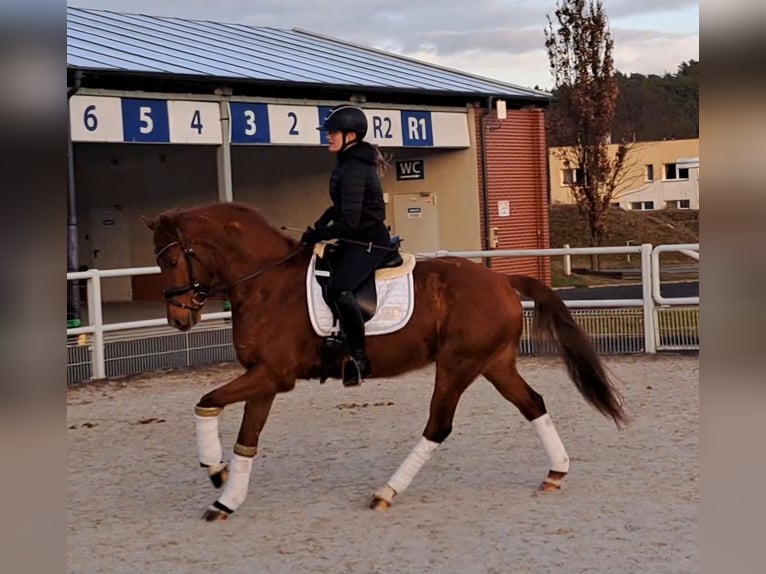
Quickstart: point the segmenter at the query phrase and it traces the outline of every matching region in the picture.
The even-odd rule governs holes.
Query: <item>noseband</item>
[[[156,254],[156,260],[158,264],[162,255],[170,248],[174,246],[179,246],[182,250],[186,262],[188,273],[188,283],[180,286],[173,286],[163,290],[163,296],[167,304],[173,305],[177,307],[194,311],[199,311],[204,305],[207,299],[212,293],[211,287],[200,282],[195,279],[192,263],[194,258],[202,265],[194,250],[184,245],[181,238],[168,244],[161,249]],[[175,298],[188,292],[192,292],[192,297],[190,305],[177,301]]]
[[[169,287],[163,290],[163,297],[167,304],[192,311],[197,311],[201,310],[208,298],[215,293],[227,291],[234,286],[254,278],[284,263],[299,254],[305,246],[301,245],[297,249],[291,252],[286,256],[256,271],[246,275],[227,285],[221,285],[214,288],[195,280],[192,260],[195,260],[204,267],[204,263],[197,256],[193,248],[186,246],[179,230],[179,239],[171,242],[156,252],[156,260],[158,264],[162,255],[170,248],[174,246],[180,247],[186,261],[188,273],[188,282],[183,285]],[[192,299],[190,305],[177,301],[176,297],[192,291]]]

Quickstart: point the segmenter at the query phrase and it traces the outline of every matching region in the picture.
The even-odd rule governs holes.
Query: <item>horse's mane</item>
[[[181,226],[184,221],[189,219],[205,220],[216,220],[224,224],[238,224],[250,227],[266,229],[280,236],[285,237],[283,233],[276,227],[254,206],[240,202],[212,202],[181,208],[175,208],[164,211],[157,219],[157,228],[170,234],[174,233],[177,228]]]

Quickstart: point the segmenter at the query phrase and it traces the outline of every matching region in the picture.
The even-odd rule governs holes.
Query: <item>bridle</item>
[[[226,292],[232,287],[254,278],[281,265],[299,254],[306,246],[301,245],[286,256],[255,271],[246,275],[227,285],[211,286],[201,282],[195,278],[192,260],[196,260],[204,268],[204,263],[200,260],[193,248],[186,245],[179,229],[178,232],[179,239],[173,241],[156,251],[156,261],[160,266],[160,259],[165,252],[176,245],[181,249],[185,260],[188,272],[188,282],[183,285],[169,287],[163,290],[163,298],[167,304],[192,311],[197,311],[201,310],[209,297],[220,292]],[[175,298],[188,292],[192,293],[191,305],[177,301]]]

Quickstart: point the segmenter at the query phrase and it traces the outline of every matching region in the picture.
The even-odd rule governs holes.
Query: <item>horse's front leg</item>
[[[225,519],[245,501],[253,459],[257,451],[258,438],[267,418],[276,393],[276,387],[261,369],[251,369],[236,379],[202,397],[195,409],[195,415],[198,451],[201,465],[207,469],[212,482],[218,488],[224,486],[222,494],[202,515],[208,521]],[[218,431],[218,417],[225,406],[246,400],[243,419],[230,463],[224,464]]]

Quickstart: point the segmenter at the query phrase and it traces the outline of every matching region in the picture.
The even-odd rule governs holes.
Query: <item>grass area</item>
[[[685,210],[667,210],[646,212],[626,211],[619,208],[610,208],[607,214],[608,231],[601,244],[605,246],[639,245],[647,242],[655,246],[664,244],[699,243],[699,211]],[[590,243],[587,221],[580,213],[576,205],[554,205],[549,208],[550,234],[550,244],[553,249],[567,244],[571,247],[588,247]],[[580,287],[638,281],[636,277],[624,279],[592,275],[584,272],[565,277],[563,257],[556,257],[551,259],[553,287]],[[613,269],[640,269],[640,258],[638,254],[625,255],[599,255],[599,266],[602,271]],[[662,265],[695,265],[695,260],[681,254],[669,253],[662,256]],[[572,269],[591,270],[590,256],[572,256]],[[678,274],[662,278],[673,280],[696,279],[699,275],[693,273],[684,275]]]

